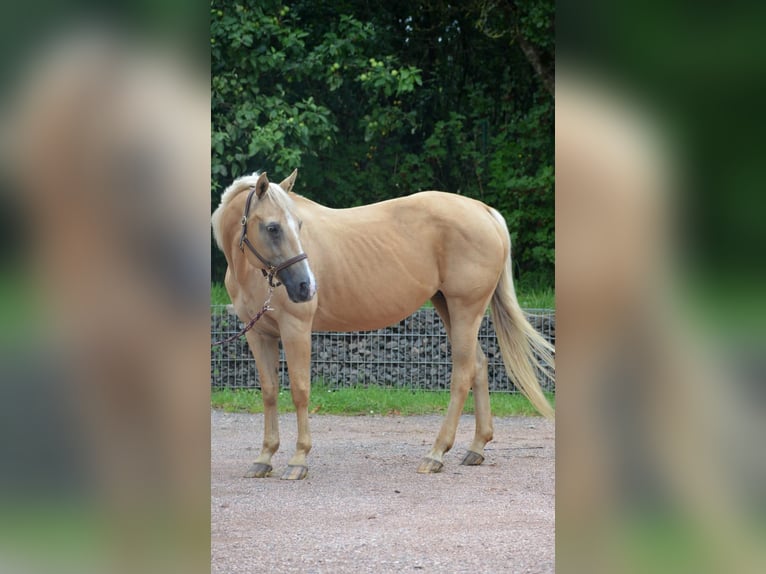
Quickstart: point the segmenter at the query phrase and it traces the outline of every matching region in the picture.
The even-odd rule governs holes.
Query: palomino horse
[[[279,446],[277,402],[278,388],[278,342],[281,338],[288,365],[290,387],[298,421],[297,446],[282,479],[303,479],[307,474],[307,455],[311,447],[308,414],[312,330],[347,331],[379,329],[408,317],[430,298],[444,324],[453,350],[449,408],[432,448],[419,465],[418,473],[440,472],[444,454],[452,447],[466,396],[473,387],[476,424],[475,437],[461,464],[476,465],[483,463],[485,446],[493,437],[486,359],[478,343],[478,329],[489,304],[506,370],[542,415],[554,415],[535,376],[536,365],[552,376],[554,348],[531,327],[519,306],[512,283],[509,233],[501,214],[481,202],[458,195],[431,191],[351,209],[330,209],[291,192],[298,170],[278,185],[269,181],[265,173],[239,178],[226,189],[212,219],[214,235],[227,260],[226,286],[240,320],[247,323],[262,307],[274,285],[285,284],[273,291],[272,308],[246,335],[257,364],[264,403],[265,428],[262,451],[245,476],[264,477],[272,472],[271,458]]]

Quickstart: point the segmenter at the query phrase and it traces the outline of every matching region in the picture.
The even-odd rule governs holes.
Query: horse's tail
[[[554,347],[534,329],[525,316],[518,302],[513,283],[510,249],[509,255],[491,301],[492,317],[506,371],[515,384],[543,416],[553,418],[554,410],[547,400],[538,381],[536,371],[540,370],[544,376],[554,380]],[[493,217],[500,222],[510,240],[507,226],[502,216],[497,211],[492,210]]]

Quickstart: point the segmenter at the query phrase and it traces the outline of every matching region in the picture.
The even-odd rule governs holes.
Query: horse
[[[270,182],[265,172],[237,178],[224,192],[211,220],[214,238],[227,259],[225,284],[238,318],[245,324],[260,311],[263,316],[245,335],[258,367],[264,410],[264,434],[261,452],[244,476],[261,479],[273,473],[271,461],[280,444],[277,413],[279,338],[283,345],[298,426],[296,449],[281,479],[298,480],[308,476],[307,456],[312,446],[308,414],[312,331],[354,331],[379,329],[405,319],[430,299],[445,327],[453,354],[449,406],[435,441],[417,468],[418,473],[437,473],[443,469],[445,453],[451,449],[468,390],[473,389],[475,405],[475,436],[461,464],[480,465],[484,460],[484,447],[493,437],[486,358],[478,342],[478,328],[489,305],[505,367],[518,388],[544,417],[555,415],[536,378],[537,368],[553,379],[554,349],[529,323],[519,305],[513,285],[510,234],[501,213],[477,200],[446,192],[427,191],[368,205],[344,209],[330,209],[293,192],[297,169],[279,184]]]

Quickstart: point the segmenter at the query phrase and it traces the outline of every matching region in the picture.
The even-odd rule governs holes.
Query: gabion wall
[[[330,388],[366,385],[429,390],[449,389],[451,363],[449,342],[438,314],[431,308],[422,308],[412,316],[395,325],[376,331],[343,333],[317,332],[312,335],[312,382],[322,382]],[[259,388],[258,373],[245,339],[242,335],[239,339],[212,349],[211,383],[214,388]],[[479,334],[479,340],[489,362],[489,385],[491,391],[516,392],[514,385],[507,377],[489,315],[483,319]],[[211,340],[216,341],[231,336],[244,327],[225,305],[212,306]],[[555,313],[551,310],[534,309],[525,311],[531,323],[547,339],[555,345]],[[281,351],[280,374],[282,387],[289,387],[286,361]],[[554,384],[541,374],[540,382],[546,390],[555,391]]]

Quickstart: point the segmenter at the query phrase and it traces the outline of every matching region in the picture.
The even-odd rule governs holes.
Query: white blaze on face
[[[300,239],[299,233],[300,229],[298,223],[291,213],[287,212],[286,217],[287,225],[294,236],[296,241],[299,254],[304,252]],[[304,266],[304,269],[308,277],[309,287],[309,297],[312,298],[316,293],[317,287],[315,277],[307,259],[305,259],[297,264]]]

